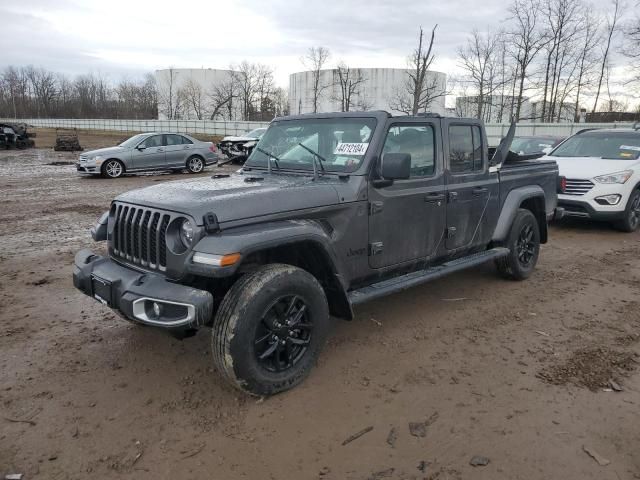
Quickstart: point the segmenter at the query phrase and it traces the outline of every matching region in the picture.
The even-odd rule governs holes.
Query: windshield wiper
[[[278,170],[280,170],[279,163],[279,158],[271,153],[257,146],[253,147],[260,152],[267,156],[267,158],[268,166],[267,164],[268,173],[271,173],[271,159],[273,159]]]
[[[318,153],[306,146],[300,142],[297,144],[312,154],[313,158],[313,165],[314,179],[318,178],[317,177],[317,166],[316,168],[317,162],[320,166],[323,174],[325,173],[325,169],[322,162],[328,161],[322,156]]]

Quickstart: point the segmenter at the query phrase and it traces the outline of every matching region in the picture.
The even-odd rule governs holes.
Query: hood
[[[155,208],[174,211],[191,215],[199,225],[203,225],[203,216],[209,212],[215,213],[219,222],[238,220],[281,212],[331,205],[339,203],[339,197],[335,186],[339,180],[335,177],[322,177],[314,181],[311,176],[276,174],[270,175],[266,172],[252,172],[252,175],[244,174],[237,174],[224,178],[214,178],[210,177],[164,183],[127,192],[117,197],[115,200]],[[259,178],[259,180],[247,182],[246,178]]]
[[[590,157],[568,157],[546,156],[542,160],[555,160],[559,168],[559,175],[563,176],[569,179],[590,179],[597,176],[623,171],[640,165],[639,160],[615,160]]]
[[[242,136],[227,136],[222,139],[222,142],[228,142],[226,141],[237,142],[245,142],[255,140],[257,141],[258,139],[252,137]]]
[[[93,150],[87,151],[82,153],[82,155],[89,157],[100,155],[105,156],[103,155],[108,155],[117,154],[126,151],[126,149],[117,145],[116,147],[111,147]]]

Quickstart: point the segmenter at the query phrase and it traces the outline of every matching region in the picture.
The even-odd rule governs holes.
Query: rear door
[[[443,122],[443,128],[447,167],[446,175],[447,197],[446,216],[447,222],[445,246],[447,250],[466,249],[488,244],[492,234],[493,217],[497,211],[499,190],[498,173],[489,171],[488,162],[487,142],[483,127],[479,122],[448,119]]]
[[[441,136],[436,134],[439,130],[438,119],[431,120],[420,118],[394,121],[389,125],[382,153],[407,153],[411,155],[411,178],[404,180],[397,180],[390,186],[380,187],[370,184],[369,191],[370,208],[369,225],[369,263],[372,268],[382,268],[427,258],[435,253],[439,243],[443,236],[445,220],[445,188],[442,161],[442,151]]]
[[[166,166],[165,155],[165,150],[163,144],[163,135],[159,134],[150,136],[144,140],[132,151],[133,169],[144,169],[163,168]]]
[[[176,134],[167,134],[165,137],[165,144],[166,162],[168,167],[185,166],[187,158],[191,155],[194,148],[193,142],[184,136]]]

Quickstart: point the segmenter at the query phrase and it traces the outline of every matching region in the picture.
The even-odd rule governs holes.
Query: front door
[[[133,169],[140,169],[163,168],[166,166],[164,146],[163,145],[163,135],[152,135],[141,142],[132,152]]]
[[[369,220],[369,263],[372,268],[381,268],[424,259],[434,254],[443,237],[445,220],[445,189],[443,169],[440,153],[442,149],[440,136],[434,133],[438,130],[432,121],[421,119],[407,119],[390,125],[387,134],[382,153],[406,153],[411,155],[411,175],[409,179],[395,181],[392,185],[378,188],[371,184],[369,188],[370,213]]]
[[[497,210],[499,188],[497,172],[490,172],[488,166],[486,139],[479,124],[461,122],[457,120],[445,120],[443,127],[447,133],[446,150],[448,166],[446,178],[447,188],[447,200],[446,215],[447,219],[446,244],[447,250],[466,249],[488,243],[493,232],[489,231],[494,225],[490,218]]]

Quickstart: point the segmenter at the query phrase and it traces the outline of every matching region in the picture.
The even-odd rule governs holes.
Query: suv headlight
[[[185,247],[189,248],[192,244],[194,239],[194,234],[195,230],[194,226],[190,220],[186,219],[182,223],[180,229],[180,238]]]
[[[613,184],[617,183],[619,184],[623,184],[634,174],[633,170],[624,170],[626,171],[617,172],[600,176],[594,177],[594,180],[600,183],[607,184]]]

